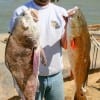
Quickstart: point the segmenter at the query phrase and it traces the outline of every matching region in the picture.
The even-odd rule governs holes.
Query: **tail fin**
[[[87,99],[83,91],[81,89],[80,91],[76,91],[74,96],[74,100],[87,100]]]

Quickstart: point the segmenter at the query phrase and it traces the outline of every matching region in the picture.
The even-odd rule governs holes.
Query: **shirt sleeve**
[[[11,33],[15,22],[15,18],[16,19],[18,15],[16,11],[15,10],[10,20],[9,27],[9,32]]]

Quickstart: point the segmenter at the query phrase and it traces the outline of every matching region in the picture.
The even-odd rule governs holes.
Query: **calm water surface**
[[[71,8],[75,6],[79,6],[82,10],[86,18],[88,24],[91,24],[100,23],[100,0],[60,0],[57,4],[61,6],[62,6],[67,9]],[[19,6],[25,2],[30,1],[28,0],[0,0],[0,33],[3,33],[8,32],[8,28],[10,17],[11,19],[12,14],[15,9],[15,8]]]

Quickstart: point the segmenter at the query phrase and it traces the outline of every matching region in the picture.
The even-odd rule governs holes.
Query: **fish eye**
[[[25,13],[24,12],[20,15],[25,16]]]

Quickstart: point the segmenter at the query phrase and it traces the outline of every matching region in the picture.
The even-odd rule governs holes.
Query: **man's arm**
[[[64,30],[65,28],[64,34],[61,39],[60,41],[62,48],[67,49],[67,26],[68,18],[69,17],[74,15],[76,11],[78,8],[77,6],[73,8],[68,10],[67,12],[68,16],[68,17],[64,17],[63,15],[63,17],[65,22],[65,25]],[[73,40],[71,43],[72,48],[73,47],[74,48],[75,47],[74,42]]]
[[[61,47],[65,49],[67,49],[67,32],[66,28],[67,28],[68,17],[65,17],[63,16],[65,23],[65,27],[64,28],[65,30],[63,35],[60,41]]]

